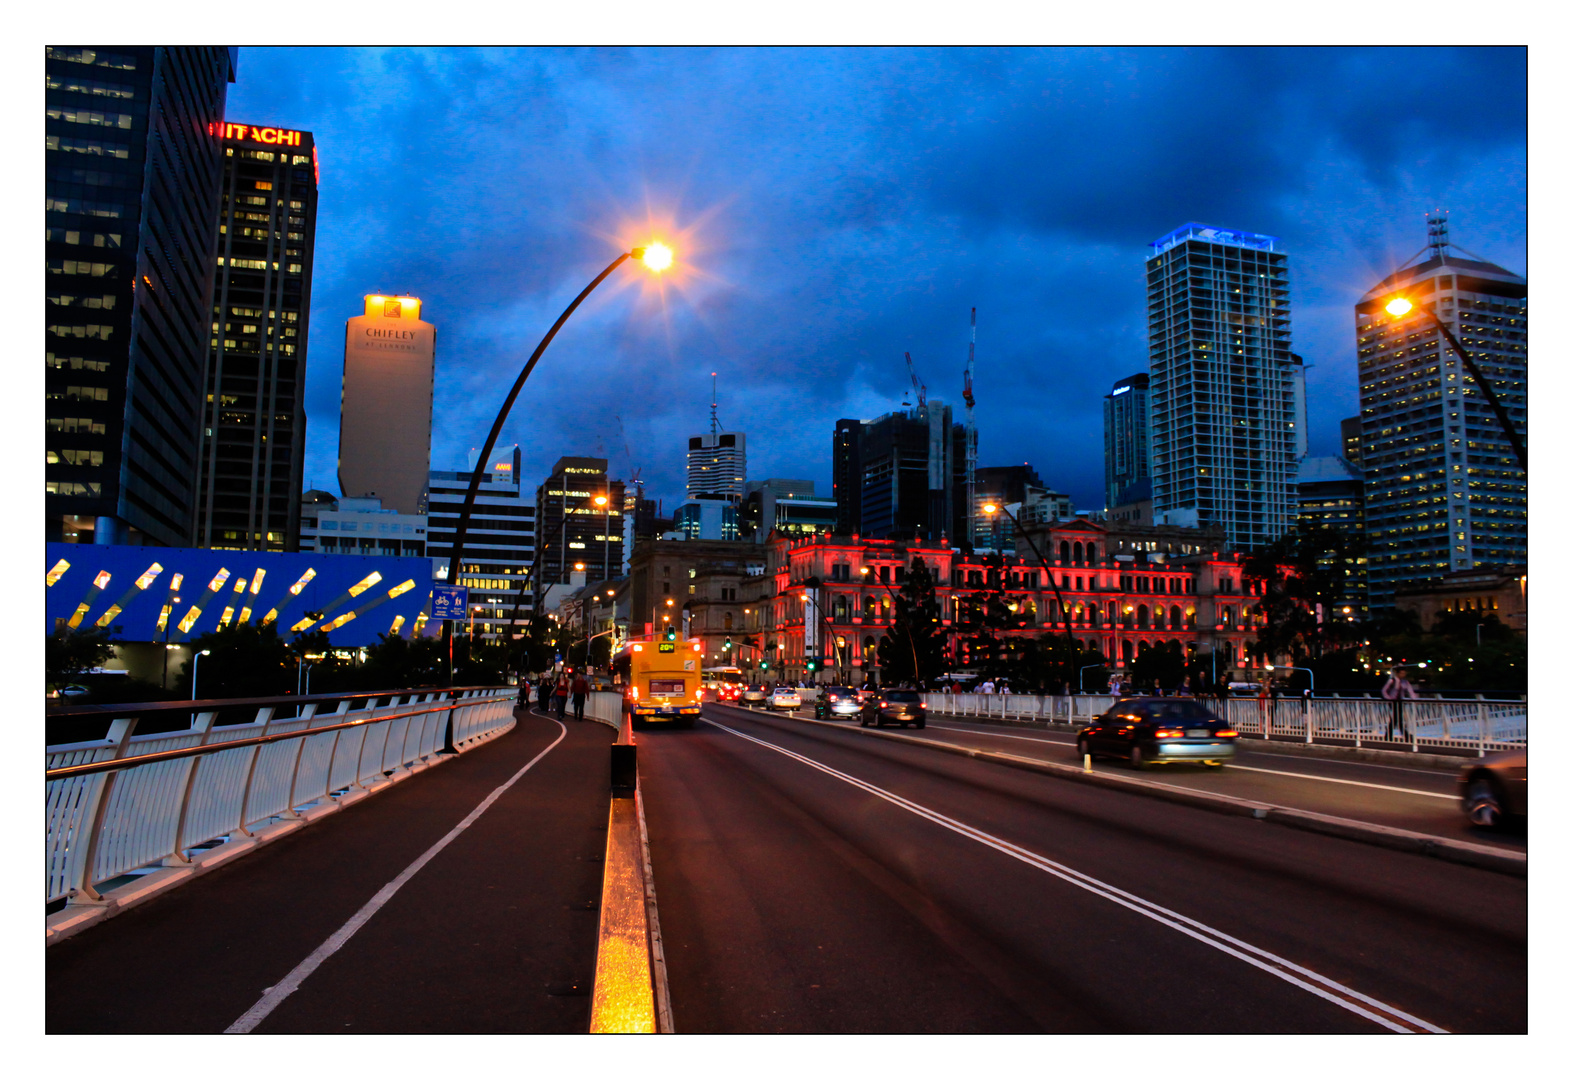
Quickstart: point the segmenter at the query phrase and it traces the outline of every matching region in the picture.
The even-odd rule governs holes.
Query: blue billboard
[[[333,647],[372,645],[382,633],[409,636],[439,632],[441,624],[431,618],[432,562],[427,558],[46,543],[46,634],[62,628],[105,628],[112,640],[181,643],[227,625],[274,625],[285,640],[301,632],[326,631]]]

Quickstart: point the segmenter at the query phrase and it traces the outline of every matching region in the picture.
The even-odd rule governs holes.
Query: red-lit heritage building
[[[691,634],[704,640],[707,666],[731,662],[751,673],[768,658],[770,679],[860,683],[876,672],[878,643],[892,626],[895,596],[919,557],[934,575],[942,626],[957,627],[961,605],[1005,576],[1005,600],[1022,618],[1022,628],[1003,631],[1001,637],[1040,637],[1068,631],[1083,647],[1125,664],[1146,649],[1172,640],[1190,655],[1215,654],[1219,671],[1244,668],[1256,618],[1247,611],[1255,601],[1244,578],[1240,556],[1228,551],[1222,531],[1107,523],[1075,518],[1028,529],[1047,562],[1047,570],[1023,538],[1000,570],[982,554],[965,555],[946,544],[830,536],[770,541],[763,574],[730,574],[712,590],[704,573],[697,574],[688,604]],[[964,649],[953,630],[947,650],[953,672],[968,666]],[[822,671],[808,673],[805,658],[820,658]],[[1069,614],[1069,628],[1062,624],[1060,598]],[[1057,577],[1058,599],[1048,574]]]

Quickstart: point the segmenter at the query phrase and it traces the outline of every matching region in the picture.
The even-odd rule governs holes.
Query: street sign
[[[432,590],[432,608],[431,617],[435,620],[455,619],[464,621],[468,616],[468,587],[459,586],[433,585]]]

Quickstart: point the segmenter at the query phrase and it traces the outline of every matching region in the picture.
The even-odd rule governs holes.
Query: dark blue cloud
[[[575,315],[536,371],[504,435],[525,448],[527,476],[543,475],[560,453],[602,453],[626,474],[618,417],[652,495],[680,496],[685,435],[705,427],[711,371],[720,373],[722,421],[750,434],[750,475],[810,477],[829,487],[831,430],[837,416],[873,416],[900,403],[910,350],[931,395],[959,405],[969,308],[979,307],[978,416],[983,464],[1028,461],[1081,506],[1098,506],[1102,474],[1100,401],[1113,381],[1147,366],[1142,263],[1150,240],[1191,219],[1279,235],[1290,253],[1296,349],[1309,361],[1313,452],[1333,452],[1337,420],[1357,409],[1350,305],[1373,281],[1424,243],[1423,212],[1447,206],[1456,242],[1521,273],[1525,259],[1526,54],[1518,49],[753,50],[243,50],[231,117],[314,130],[323,163],[308,394],[308,479],[330,487],[335,469],[342,326],[366,291],[416,292],[440,330],[434,466],[461,467],[535,342],[575,293],[652,217],[688,229],[681,253],[693,270],[657,297],[637,270],[625,269]]]

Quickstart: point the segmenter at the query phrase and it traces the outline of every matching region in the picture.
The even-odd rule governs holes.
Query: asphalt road
[[[1219,1032],[1370,1033],[1389,1031],[1523,1032],[1527,1024],[1527,885],[1522,879],[876,739],[851,730],[711,705],[698,728],[640,733],[640,767],[676,1028],[681,1032]],[[1244,771],[1197,780],[1352,790],[1323,797],[1361,802],[1398,793]],[[946,737],[984,738],[965,730]]]
[[[257,1033],[582,1033],[588,1029],[608,807],[607,750],[616,733],[597,722],[560,724],[534,713],[497,739],[374,795],[149,902],[47,949],[46,1028],[51,1033],[220,1033],[231,1027],[344,928],[371,901],[533,759],[538,762],[414,874],[343,943],[254,1025]]]

